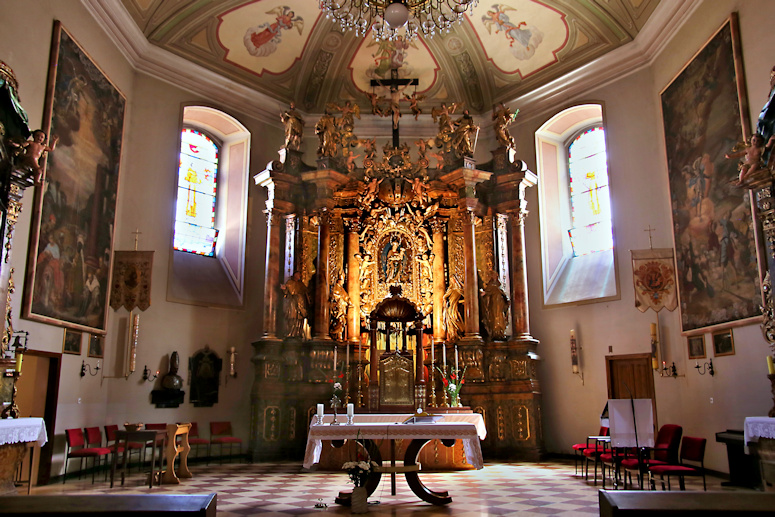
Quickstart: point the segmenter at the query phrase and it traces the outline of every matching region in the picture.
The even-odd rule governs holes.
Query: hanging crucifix
[[[384,116],[392,116],[392,127],[393,147],[398,149],[399,143],[399,119],[401,115],[399,105],[401,92],[409,85],[417,86],[419,82],[418,78],[410,79],[398,79],[398,69],[391,69],[391,78],[388,80],[372,79],[370,83],[372,87],[378,86],[390,88],[390,109],[385,111]]]

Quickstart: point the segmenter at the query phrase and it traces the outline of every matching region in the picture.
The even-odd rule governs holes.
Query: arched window
[[[568,155],[570,183],[570,199],[572,219],[572,226],[569,231],[574,257],[611,249],[613,246],[605,137],[605,132],[602,125],[585,130],[572,140],[568,148]]]
[[[568,108],[553,116],[536,131],[536,149],[539,189],[543,292],[544,306],[605,301],[619,298],[618,273],[609,189],[609,177],[605,129],[602,106],[598,104],[585,104]]]
[[[250,150],[251,134],[234,116],[209,106],[192,105],[182,107],[181,136],[179,159],[175,178],[177,190],[170,270],[167,288],[167,301],[225,308],[240,308],[244,306],[245,257],[246,247]]]
[[[181,145],[178,174],[178,187],[173,249],[211,257],[215,255],[215,248],[218,231],[215,227],[215,216],[220,146],[203,132],[192,128],[183,128],[181,136]]]

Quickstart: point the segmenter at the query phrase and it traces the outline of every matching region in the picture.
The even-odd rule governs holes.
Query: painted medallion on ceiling
[[[393,41],[376,41],[370,32],[363,39],[356,51],[349,65],[352,79],[357,88],[364,92],[371,92],[370,80],[375,79],[391,79],[391,69],[397,69],[399,78],[419,78],[419,86],[415,89],[419,92],[427,91],[435,83],[439,67],[437,63],[422,38],[418,37],[411,41],[407,41],[400,37]]]
[[[539,2],[534,1],[522,2],[507,0],[506,3],[496,3],[480,2],[472,14],[465,16],[476,31],[488,59],[501,71],[508,74],[518,74],[524,78],[558,61],[555,54],[567,44],[569,31],[564,14]]]
[[[310,34],[320,15],[302,14],[297,13],[313,13],[310,4],[317,6],[316,0],[286,0],[268,1],[264,0],[251,3],[229,11],[220,16],[217,31],[218,42],[227,51],[223,60],[260,76],[265,72],[279,74],[288,70],[301,56]]]

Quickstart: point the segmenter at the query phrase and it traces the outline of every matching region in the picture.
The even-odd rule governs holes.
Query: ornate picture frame
[[[712,333],[712,338],[714,354],[714,357],[735,355],[734,341],[732,329],[728,329],[717,331]]]
[[[737,162],[723,157],[740,141],[749,137],[750,128],[736,12],[732,14],[720,28],[665,88],[660,94],[664,126],[672,211],[682,335],[695,335],[711,329],[749,324],[760,318],[762,264],[759,258],[760,227],[753,224],[750,197],[746,190],[731,184],[738,177]]]
[[[70,354],[81,355],[82,339],[84,333],[70,329],[65,329],[63,339],[63,353]]]
[[[704,333],[699,335],[687,337],[687,343],[688,359],[701,359],[706,358],[706,352],[705,337]]]
[[[46,100],[43,119],[46,134],[59,137],[58,147],[48,155],[42,188],[36,188],[33,202],[31,231],[21,317],[40,322],[105,335],[106,328],[115,214],[126,102],[125,97],[63,27],[59,21],[54,22]]]

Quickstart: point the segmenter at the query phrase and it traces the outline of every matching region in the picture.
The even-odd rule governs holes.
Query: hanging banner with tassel
[[[149,308],[151,301],[151,279],[154,251],[115,251],[110,300],[110,306],[115,310],[122,306],[128,311],[138,308],[143,311]]]
[[[674,255],[672,248],[656,248],[658,249],[631,250],[633,273],[633,279],[635,291],[635,305],[641,312],[645,312],[650,308],[657,312],[664,308],[672,312],[678,307]]]

